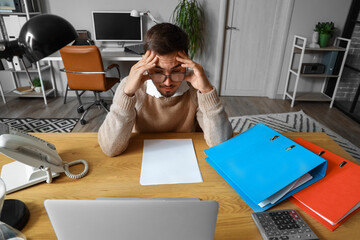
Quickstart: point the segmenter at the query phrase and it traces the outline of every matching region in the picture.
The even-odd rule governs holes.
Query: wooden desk
[[[252,210],[239,196],[205,160],[204,150],[208,148],[201,133],[178,134],[174,133],[164,134],[137,134],[133,135],[127,151],[121,156],[109,158],[104,155],[98,145],[96,133],[39,133],[35,135],[55,144],[62,159],[66,161],[72,161],[78,159],[85,159],[89,162],[90,170],[87,176],[79,180],[70,179],[63,174],[50,184],[44,183],[7,195],[7,199],[13,198],[21,200],[26,203],[31,213],[30,220],[22,232],[31,240],[46,239],[56,239],[55,235],[43,205],[43,201],[48,198],[67,199],[94,199],[98,197],[130,197],[153,198],[180,197],[199,198],[205,200],[216,200],[220,205],[215,235],[215,239],[262,239],[250,215]],[[168,139],[175,138],[192,138],[204,183],[143,186],[139,185],[143,143],[143,139],[153,139],[162,138]],[[284,209],[293,208],[297,209],[316,234],[322,239],[358,239],[360,235],[360,212],[355,215],[333,232],[324,227],[289,201],[286,200],[271,209]],[[351,160],[356,161],[324,133],[289,133],[283,134],[292,139],[301,137],[332,151],[337,154]],[[0,166],[11,161],[5,155],[0,155]],[[80,167],[72,170],[80,171]]]

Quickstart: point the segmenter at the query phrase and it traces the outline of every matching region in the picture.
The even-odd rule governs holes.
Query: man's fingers
[[[188,59],[189,59],[188,55],[183,51],[178,51],[178,55],[181,57]]]
[[[145,58],[143,59],[145,63],[148,63],[152,61],[156,56],[157,55],[153,52],[152,51],[149,55],[145,55]]]
[[[183,58],[179,56],[177,56],[176,59],[178,61],[183,65],[186,64],[188,68],[190,65],[190,67],[195,65],[195,61],[194,63],[192,60],[185,58]]]
[[[145,54],[143,56],[142,54],[142,59],[146,59],[149,55],[150,57],[151,51],[147,50]]]
[[[133,64],[133,69],[135,70],[139,70],[137,69],[144,67],[142,66],[146,66],[146,68],[150,68],[154,67],[156,62],[158,59],[158,58],[154,53],[153,56],[151,55],[146,58],[146,59],[144,58],[142,59],[134,65]]]
[[[155,64],[158,60],[158,56],[154,55],[156,56],[148,63],[152,65]]]
[[[197,65],[193,62],[189,62],[191,63],[183,63],[182,62],[181,67],[186,68],[196,69]]]

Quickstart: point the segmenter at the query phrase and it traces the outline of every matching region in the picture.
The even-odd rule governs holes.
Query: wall
[[[67,20],[77,29],[84,29],[88,30],[93,34],[91,14],[92,10],[129,10],[136,9],[140,11],[144,11],[149,10],[155,18],[161,22],[169,22],[173,10],[177,4],[179,0],[134,0],[130,1],[122,0],[104,0],[100,1],[94,0],[41,0],[41,3],[43,12],[59,15]],[[198,0],[204,9],[206,25],[205,28],[205,49],[199,61],[203,66],[211,82],[215,82],[214,77],[217,71],[220,71],[221,66],[217,61],[219,53],[216,51],[218,39],[218,28],[220,5],[220,1],[216,0]],[[66,86],[66,79],[65,74],[55,71],[55,77],[57,80],[57,89],[61,95]],[[11,78],[10,73],[0,73],[0,77],[4,88],[8,89],[13,87],[12,82],[2,80]],[[121,62],[122,74],[126,76],[130,67],[135,63],[133,62]],[[144,16],[144,32],[154,24]],[[54,63],[55,68],[62,67],[62,64]],[[49,79],[46,73],[44,79]]]
[[[352,0],[341,0],[343,1],[335,0],[295,0],[293,11],[291,19],[285,52],[277,92],[277,98],[282,97],[284,90],[291,51],[294,35],[299,35],[307,38],[311,42],[312,35],[315,25],[319,22],[334,22],[337,29],[335,36],[341,36],[342,31],[345,23]],[[317,83],[307,81],[305,82],[299,83],[298,91],[320,90],[321,86],[320,81]]]
[[[72,23],[76,29],[86,29],[92,32],[91,11],[96,10],[129,10],[134,9],[143,10],[150,10],[154,17],[161,21],[169,21],[172,12],[179,0],[134,0],[130,1],[122,0],[104,0],[100,1],[92,0],[41,0],[43,11],[49,13],[60,15]],[[283,59],[281,72],[279,80],[273,84],[276,86],[267,86],[267,88],[274,88],[277,94],[276,97],[281,97],[283,94],[290,55],[291,46],[294,34],[304,36],[310,39],[315,25],[320,21],[333,21],[339,30],[337,34],[339,36],[343,27],[352,0],[295,0],[286,44],[286,48]],[[206,28],[205,31],[205,50],[199,61],[204,67],[208,76],[210,81],[216,86],[220,85],[220,81],[222,60],[222,46],[224,22],[223,17],[227,0],[199,0],[205,11]],[[10,72],[0,72],[0,77],[3,88],[8,90],[13,88]],[[66,85],[66,79],[63,73],[56,71],[55,76],[57,80],[58,93],[62,94]],[[122,71],[125,75],[128,69],[133,63],[128,62],[123,65]],[[146,21],[145,26],[152,26],[152,21]],[[62,67],[55,63],[56,68]],[[44,79],[49,79],[46,75]],[[311,84],[309,88],[314,88]]]

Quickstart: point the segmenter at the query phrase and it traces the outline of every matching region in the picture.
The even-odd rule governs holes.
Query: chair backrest
[[[99,50],[97,46],[93,45],[87,46],[67,46],[61,49],[60,52],[64,65],[65,71],[86,72],[104,72],[104,69],[101,55]],[[68,84],[70,89],[83,90],[106,91],[106,79],[105,74],[91,74],[71,73],[67,72]]]

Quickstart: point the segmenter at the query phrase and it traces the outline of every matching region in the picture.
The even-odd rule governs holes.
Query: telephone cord
[[[81,160],[76,160],[69,163],[68,162],[64,162],[64,167],[65,173],[69,178],[78,179],[83,177],[87,174],[88,170],[89,167],[87,162],[85,160],[79,159]],[[76,165],[78,164],[83,164],[84,166],[84,171],[79,174],[74,174],[70,173],[69,168],[71,166]]]

